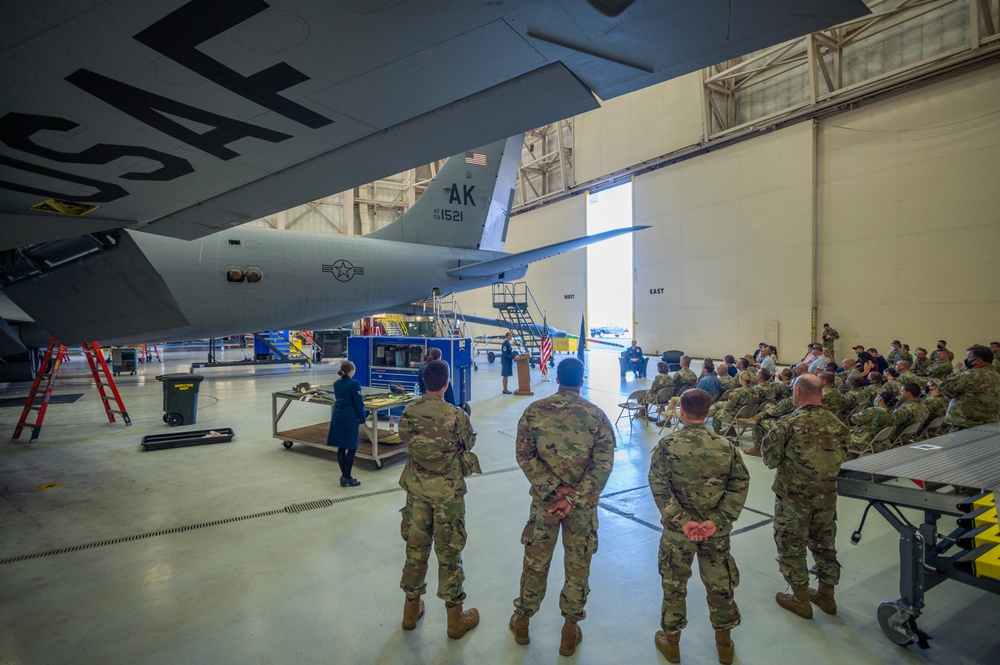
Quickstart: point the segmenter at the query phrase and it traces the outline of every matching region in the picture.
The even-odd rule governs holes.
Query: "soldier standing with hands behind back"
[[[479,624],[479,615],[477,609],[463,610],[463,602],[466,598],[461,554],[466,542],[464,497],[467,489],[459,456],[474,446],[476,437],[466,412],[442,400],[449,382],[449,366],[441,360],[432,360],[424,367],[422,377],[428,392],[407,406],[399,420],[399,435],[408,446],[408,458],[398,484],[406,490],[406,504],[402,510],[401,534],[406,543],[406,558],[400,585],[406,594],[402,624],[404,630],[413,630],[426,609],[420,597],[427,591],[425,579],[432,542],[438,559],[438,597],[445,601],[447,612],[447,635],[456,640]]]
[[[742,509],[747,496],[750,477],[738,451],[729,441],[711,432],[704,425],[711,403],[711,396],[705,391],[694,389],[685,392],[680,399],[680,416],[685,428],[664,437],[653,451],[649,475],[650,490],[660,512],[663,526],[659,554],[659,566],[663,589],[660,630],[653,639],[657,649],[672,663],[680,663],[679,639],[681,630],[686,626],[686,587],[691,574],[691,561],[697,553],[701,578],[706,588],[711,621],[716,633],[716,644],[720,663],[727,665],[733,662],[734,648],[729,631],[740,623],[740,614],[734,599],[734,589],[739,583],[739,572],[731,555],[729,534]]]
[[[538,610],[546,591],[548,572],[556,542],[561,530],[564,550],[565,581],[560,598],[560,609],[565,621],[561,634],[559,653],[564,656],[572,655],[583,637],[578,623],[587,616],[584,609],[589,592],[590,561],[598,546],[598,500],[613,468],[615,440],[614,430],[604,411],[580,396],[584,373],[583,363],[574,357],[561,360],[557,368],[558,393],[528,405],[519,421],[516,442],[517,461],[530,483],[531,504],[528,521],[522,534],[524,557],[519,596],[509,626],[518,644],[529,644],[529,620]]]

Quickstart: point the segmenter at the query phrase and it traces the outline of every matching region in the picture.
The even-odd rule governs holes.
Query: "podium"
[[[529,364],[530,354],[526,353],[513,357],[517,367],[518,389],[513,393],[516,395],[531,396],[534,394],[531,390],[530,383],[530,373]]]

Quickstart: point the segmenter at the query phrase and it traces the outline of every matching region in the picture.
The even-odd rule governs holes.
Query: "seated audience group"
[[[777,348],[762,341],[755,353],[738,359],[729,354],[717,367],[711,358],[703,359],[699,375],[690,369],[691,357],[683,356],[680,361],[681,369],[670,376],[668,365],[662,361],[645,400],[650,407],[655,406],[658,424],[664,424],[665,413],[671,414],[670,400],[676,401],[686,389],[696,387],[710,394],[713,401],[708,417],[716,433],[730,433],[739,417],[741,426],[752,429],[752,446],[743,453],[759,456],[762,439],[779,420],[797,409],[791,398],[791,381],[805,373],[818,376],[822,385],[822,404],[852,429],[851,453],[857,456],[903,445],[917,438],[1000,420],[1000,342],[968,347],[964,362],[957,363],[945,340],[938,340],[932,358],[922,346],[911,352],[909,346],[893,339],[890,352],[883,357],[875,347],[853,346],[856,355],[837,364],[830,349],[819,343],[810,344],[800,363],[780,370],[776,367]]]

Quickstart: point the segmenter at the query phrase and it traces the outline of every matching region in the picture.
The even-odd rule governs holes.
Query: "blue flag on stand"
[[[586,338],[585,315],[581,319],[581,326],[578,346],[577,357],[581,362],[584,362],[584,353],[586,349]]]

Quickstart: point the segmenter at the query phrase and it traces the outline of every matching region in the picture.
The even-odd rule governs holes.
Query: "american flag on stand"
[[[543,328],[541,341],[540,360],[540,366],[543,377],[548,377],[548,361],[552,354],[552,343],[547,326],[547,321],[543,316]]]
[[[482,153],[474,152],[465,152],[465,163],[473,165],[486,166],[486,155]]]

